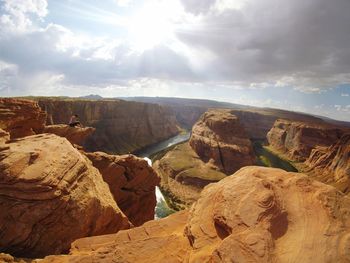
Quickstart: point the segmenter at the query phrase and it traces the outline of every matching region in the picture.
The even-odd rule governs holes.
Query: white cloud
[[[342,93],[341,96],[344,97],[349,97],[349,94],[345,93]]]
[[[1,8],[5,13],[0,16],[0,24],[2,28],[1,31],[9,32],[10,31],[19,32],[23,32],[30,29],[33,25],[33,21],[32,16],[34,15],[39,19],[43,19],[48,13],[48,4],[46,0],[1,0],[2,4],[3,4]]]
[[[133,1],[131,0],[116,0],[116,1],[119,6],[126,7]]]

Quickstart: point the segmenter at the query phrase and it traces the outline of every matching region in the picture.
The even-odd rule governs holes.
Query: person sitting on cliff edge
[[[82,127],[82,126],[78,118],[78,116],[79,115],[76,114],[72,115],[69,122],[69,126],[72,127]]]

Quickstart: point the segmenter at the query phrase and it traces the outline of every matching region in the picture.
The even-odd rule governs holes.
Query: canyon
[[[248,137],[246,132],[235,115],[233,115],[231,110],[214,109],[205,112],[193,127],[189,142],[177,146],[154,164],[154,168],[160,176],[161,180],[161,188],[169,198],[169,203],[172,208],[177,210],[189,207],[193,202],[197,200],[202,189],[207,185],[222,179],[236,171],[241,167],[254,164],[255,160],[252,145]]]
[[[53,98],[35,98],[42,110],[47,111],[47,125],[60,124],[67,124],[73,114],[77,114],[81,123],[85,126],[89,126],[95,128],[95,132],[85,142],[84,147],[90,151],[103,151],[109,153],[123,154],[133,152],[155,143],[173,136],[179,133],[179,125],[175,116],[168,108],[155,104],[149,104],[137,102],[131,102],[114,99],[108,100],[65,99]]]
[[[145,160],[132,155],[115,156],[97,152],[86,152],[82,146],[95,129],[90,127],[78,127],[72,128],[67,125],[51,126],[45,126],[46,113],[41,111],[37,103],[29,100],[7,99],[1,104],[2,112],[7,117],[2,119],[2,128],[0,133],[0,210],[7,213],[0,213],[0,251],[8,253],[18,257],[42,257],[52,254],[66,253],[74,240],[83,237],[114,233],[120,230],[140,225],[149,220],[154,218],[155,200],[155,187],[159,180],[155,173]]]
[[[306,173],[312,177],[317,179],[325,183],[333,185],[343,192],[350,193],[350,146],[350,129],[346,127],[341,127],[325,123],[321,124],[298,122],[294,122],[286,120],[277,120],[267,136],[269,144],[269,148],[282,156],[286,159],[294,163],[298,170]]]
[[[190,113],[187,120],[181,117],[181,104],[177,114],[172,106],[114,100],[104,100],[35,98],[31,100],[15,99],[0,99],[0,211],[7,211],[0,214],[0,262],[32,262],[243,262],[350,262],[350,219],[349,176],[350,136],[349,129],[316,117],[277,110],[244,108],[235,109],[214,107],[207,109],[196,119],[199,112],[195,100],[182,112]],[[170,148],[150,167],[146,160],[125,152],[138,150],[179,133],[181,124],[186,123],[190,126],[194,119],[190,140]],[[287,160],[302,172],[287,172],[280,169],[254,166],[257,161],[253,145],[255,139],[267,140],[270,145],[263,147]],[[162,219],[154,220],[156,200],[155,191],[157,184],[163,190],[170,205],[180,211]],[[78,114],[85,127],[71,127],[64,125],[72,114]],[[139,139],[134,127],[144,128]]]

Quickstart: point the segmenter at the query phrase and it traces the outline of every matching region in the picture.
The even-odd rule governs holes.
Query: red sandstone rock
[[[10,139],[10,134],[7,132],[1,129],[0,130],[0,145],[5,143],[6,142]]]
[[[115,155],[109,155],[102,152],[97,152],[93,153],[84,153],[91,160],[93,164],[101,173],[105,182],[109,185],[110,190],[115,200],[120,208],[134,225],[137,226],[141,225],[147,221],[154,219],[154,214],[156,203],[155,186],[159,184],[159,179],[154,171],[145,160],[132,155],[123,155],[119,156]]]
[[[305,163],[311,170],[313,176],[322,181],[333,185],[343,192],[350,193],[350,135],[349,133],[342,136],[336,143],[331,146],[327,147],[317,147],[313,149],[309,157]]]
[[[344,132],[344,130],[333,126],[309,123],[288,121],[286,120],[277,120],[267,136],[268,141],[271,147],[276,150],[286,154],[291,159],[297,161],[305,161],[309,156],[312,150],[317,146],[330,146],[338,141]]]
[[[90,161],[76,150],[66,139],[50,134],[43,134],[23,138],[7,143],[5,148],[0,148],[0,251],[17,256],[36,257],[66,252],[69,248],[71,242],[78,238],[95,235],[114,233],[121,229],[125,229],[130,227],[129,221],[117,206],[107,186],[97,169],[92,166]]]
[[[286,172],[280,169],[257,167],[245,167],[233,175],[205,188],[200,197],[189,212],[183,211],[158,221],[151,221],[140,227],[105,236],[80,239],[73,243],[70,255],[64,256],[50,256],[39,262],[153,262],[235,262],[239,263],[252,262],[266,263],[273,262],[301,262],[305,263],[350,262],[350,199],[332,187],[313,180],[302,174]]]
[[[0,98],[0,128],[10,133],[12,139],[18,138],[26,136],[33,135],[37,133],[41,133],[44,128],[46,116],[45,112],[41,110],[37,103],[32,101],[21,99],[4,98]]]
[[[45,126],[43,133],[51,133],[57,135],[61,137],[64,137],[73,144],[82,145],[83,145],[87,138],[92,135],[95,131],[95,128],[89,127],[71,127],[68,125],[63,124],[59,125],[53,125]]]
[[[241,167],[254,164],[255,159],[251,142],[250,142],[244,129],[240,124],[238,118],[232,114],[230,110],[212,110],[205,113],[195,125],[192,130],[191,138],[189,143],[194,150],[204,162],[211,162],[227,175],[231,174],[236,171]]]

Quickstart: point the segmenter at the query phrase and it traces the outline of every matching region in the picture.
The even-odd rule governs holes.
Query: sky
[[[263,107],[279,108],[327,116],[339,120],[350,121],[350,0],[344,0],[141,0],[0,0],[0,96],[80,96],[96,94],[106,97],[145,96],[159,96],[210,99]]]

